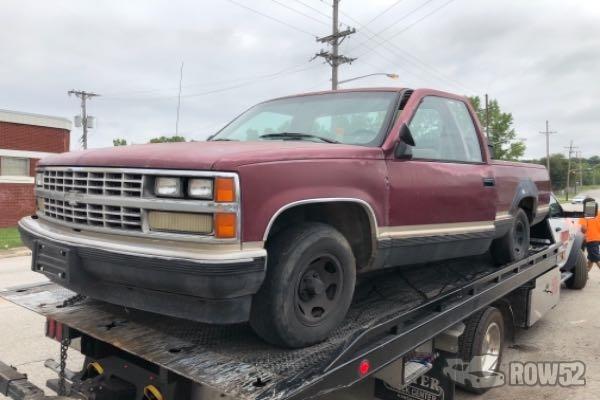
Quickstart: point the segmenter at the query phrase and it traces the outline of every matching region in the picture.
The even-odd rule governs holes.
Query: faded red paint
[[[349,145],[292,141],[230,142],[201,142],[143,145],[91,150],[54,156],[42,160],[41,165],[125,167],[233,171],[239,173],[242,199],[242,240],[247,241],[262,241],[269,221],[281,208],[293,202],[318,198],[355,198],[368,203],[373,210],[379,226],[387,226],[482,221],[493,221],[497,211],[507,211],[514,196],[517,183],[525,177],[534,181],[539,191],[538,201],[541,206],[549,203],[549,188],[548,174],[543,166],[515,163],[501,163],[490,160],[489,153],[474,111],[467,100],[463,97],[428,89],[415,90],[380,149]],[[395,159],[393,152],[401,125],[409,121],[423,97],[428,95],[449,97],[466,103],[476,124],[484,162],[477,164],[467,164]],[[491,188],[483,186],[483,178],[496,178],[496,186]],[[372,90],[399,91],[398,87]]]

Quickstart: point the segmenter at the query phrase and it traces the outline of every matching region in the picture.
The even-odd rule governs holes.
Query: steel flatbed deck
[[[76,302],[69,301],[76,294],[51,283],[19,288],[0,292],[1,297],[50,318],[94,339],[111,345],[143,360],[231,398],[243,400],[308,399],[350,386],[391,364],[422,344],[462,321],[475,312],[495,302],[557,266],[558,246],[546,241],[539,241],[526,259],[500,268],[495,267],[487,255],[383,272],[362,279],[358,285],[353,304],[345,320],[328,341],[308,348],[293,350],[270,346],[255,336],[247,325],[214,326],[161,316],[86,299]],[[369,374],[359,374],[359,364],[367,358],[370,363]]]

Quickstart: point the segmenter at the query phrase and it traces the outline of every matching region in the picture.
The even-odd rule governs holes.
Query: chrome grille
[[[54,169],[43,171],[43,188],[49,190],[60,192],[75,192],[85,194],[109,196],[142,197],[142,174],[92,170],[88,171],[80,170],[73,171],[66,168],[64,170]]]
[[[44,216],[57,220],[73,224],[104,228],[121,229],[131,231],[142,231],[141,213],[141,209],[128,207],[84,203],[70,204],[64,201],[47,198],[43,198],[43,203],[42,207]]]

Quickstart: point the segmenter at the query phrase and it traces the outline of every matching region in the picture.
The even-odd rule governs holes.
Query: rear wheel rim
[[[481,361],[481,372],[495,372],[499,366],[498,364],[500,356],[500,351],[502,343],[501,332],[499,325],[495,322],[492,322],[487,328],[486,332],[483,338]]]
[[[518,220],[515,225],[514,240],[514,250],[517,255],[519,255],[525,252],[526,240],[526,227],[524,221]]]
[[[309,262],[305,266],[302,270],[295,294],[295,311],[297,316],[304,325],[312,326],[319,325],[331,315],[336,313],[342,297],[343,285],[343,270],[339,261],[333,255],[325,254],[314,258]]]

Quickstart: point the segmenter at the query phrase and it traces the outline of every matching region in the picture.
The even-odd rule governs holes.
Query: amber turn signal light
[[[229,178],[217,177],[215,180],[215,202],[235,202],[235,187],[233,178]]]
[[[215,229],[215,236],[218,238],[236,238],[236,214],[232,213],[215,213],[215,221],[214,225]]]

